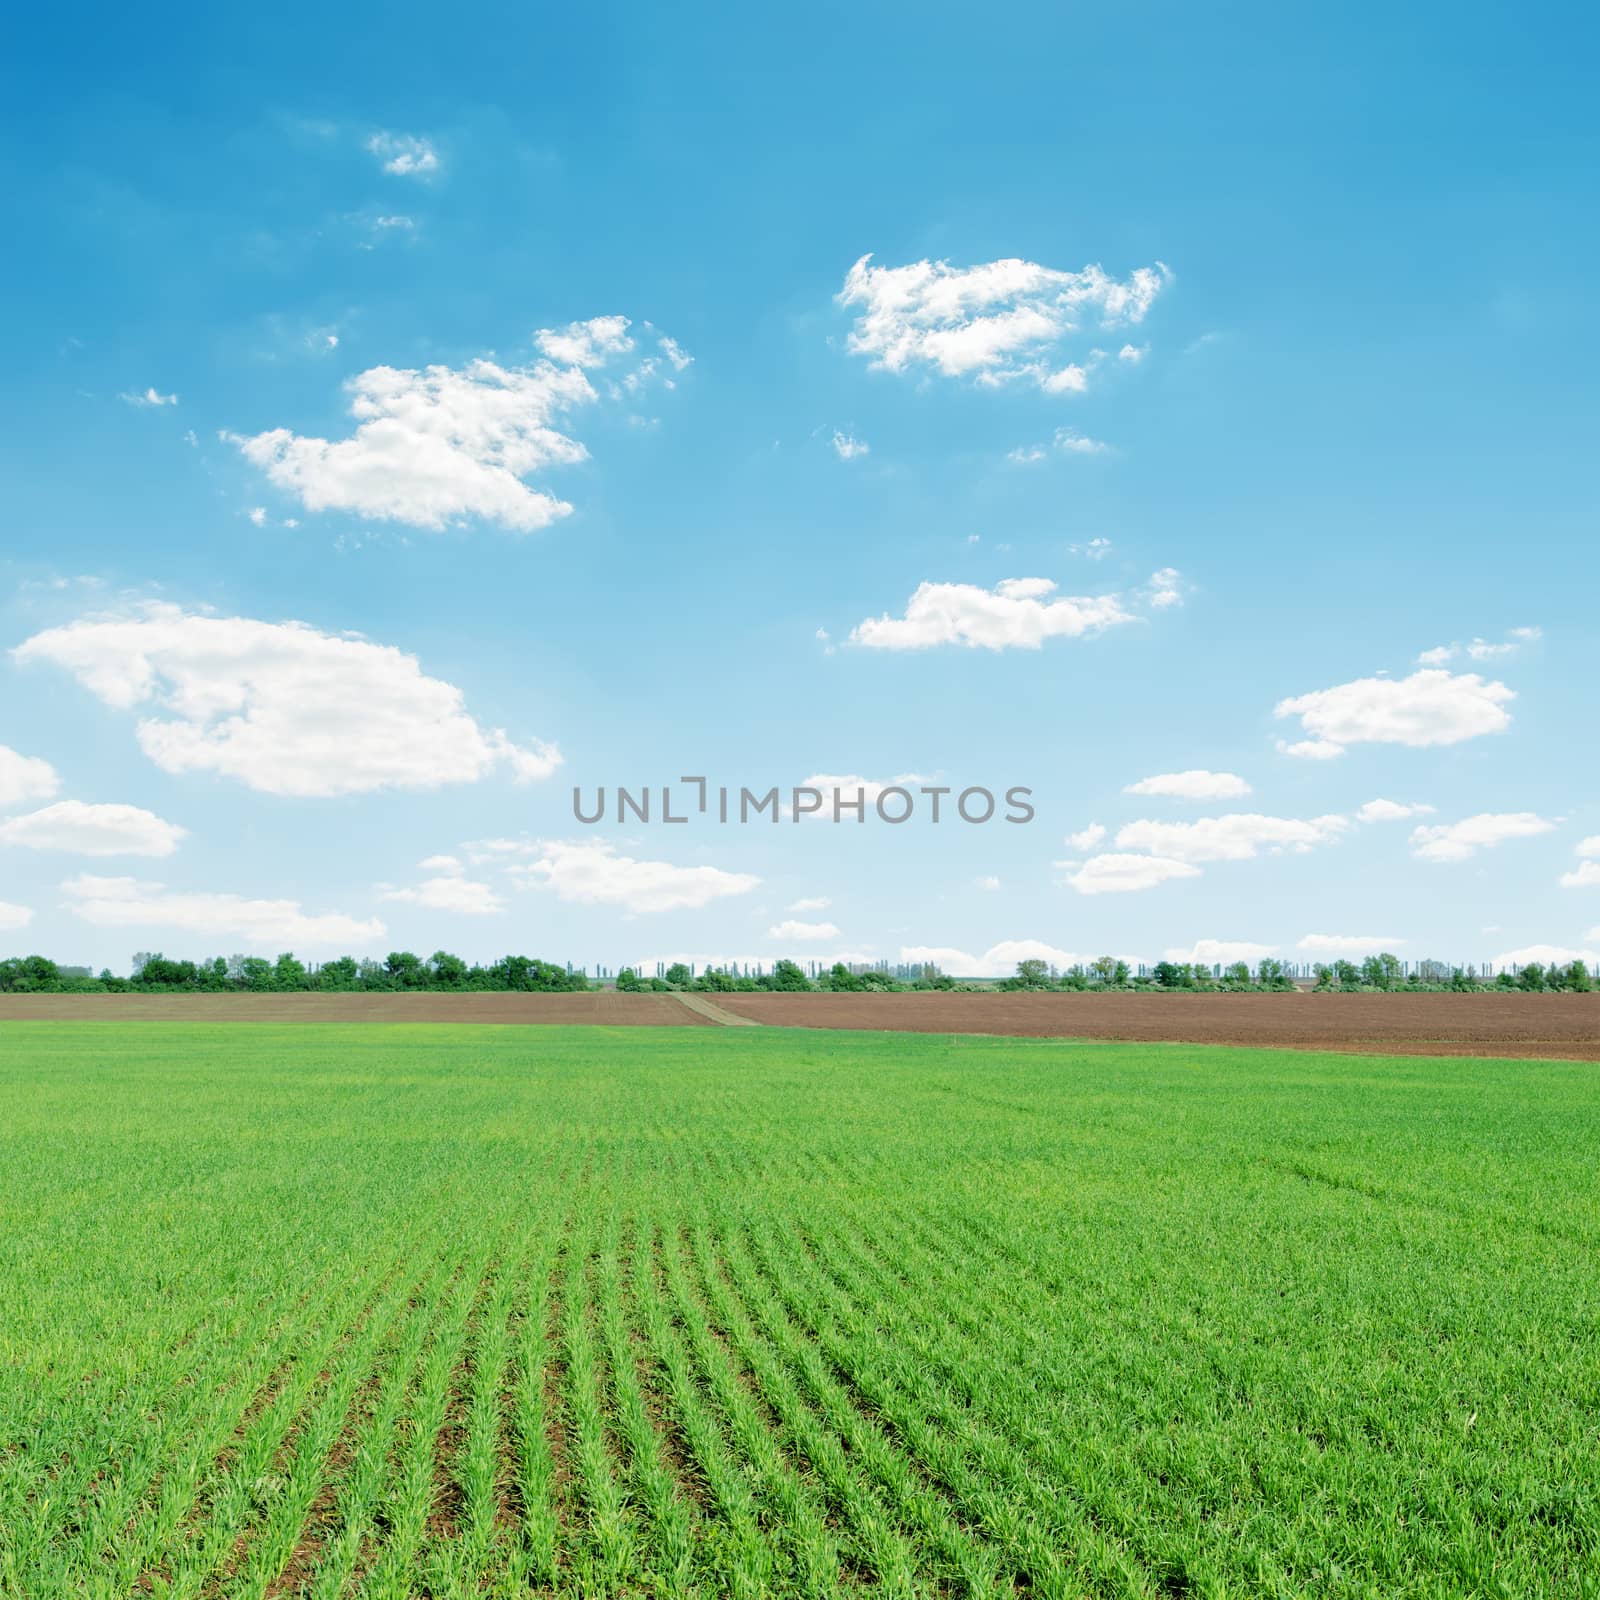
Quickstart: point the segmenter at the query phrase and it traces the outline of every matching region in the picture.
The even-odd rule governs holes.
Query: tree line
[[[290,952],[271,960],[252,956],[218,957],[203,961],[173,960],[155,952],[135,955],[132,976],[123,979],[104,969],[97,977],[70,976],[48,958],[37,955],[0,961],[0,992],[206,992],[393,992],[400,991],[561,992],[584,991],[591,987],[585,972],[535,958],[510,954],[486,966],[469,962],[442,949],[426,959],[408,951],[392,952],[382,961],[344,956],[309,967]]]
[[[0,992],[112,993],[333,992],[584,992],[596,987],[582,969],[512,954],[483,966],[441,950],[426,958],[407,951],[391,952],[383,961],[345,956],[311,966],[287,952],[274,959],[239,955],[196,961],[170,959],[159,953],[139,952],[127,979],[103,970],[97,977],[69,971],[40,955],[0,960]],[[1271,958],[1222,966],[1164,961],[1136,974],[1126,960],[1107,955],[1058,973],[1040,958],[1020,961],[1013,975],[999,980],[958,980],[927,965],[913,978],[900,978],[881,968],[854,969],[840,962],[812,978],[793,960],[778,960],[768,972],[753,974],[715,967],[697,972],[681,962],[650,978],[627,966],[617,973],[614,986],[622,992],[832,992],[962,990],[1265,992],[1293,990],[1297,985],[1287,963]],[[1482,992],[1491,990],[1590,992],[1596,985],[1584,962],[1529,965],[1485,979],[1462,967],[1424,961],[1407,970],[1395,955],[1381,952],[1358,964],[1344,959],[1312,968],[1316,991]]]

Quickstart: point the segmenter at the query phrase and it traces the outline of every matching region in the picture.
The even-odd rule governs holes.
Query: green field
[[[786,1030],[0,1024],[0,1592],[8,1596],[813,1595],[1586,1595],[1600,1592],[1600,1072],[1594,1064],[1364,1058],[1223,1049],[790,1031]]]

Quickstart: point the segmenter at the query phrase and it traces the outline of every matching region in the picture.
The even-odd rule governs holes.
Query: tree
[[[1547,986],[1546,972],[1542,964],[1534,962],[1523,967],[1517,977],[1518,986],[1525,991],[1544,991]]]
[[[1015,979],[1017,988],[1036,989],[1047,988],[1051,986],[1047,962],[1040,958],[1026,958],[1017,963]]]
[[[675,988],[687,988],[693,983],[693,976],[688,966],[684,963],[679,962],[669,965],[665,973],[665,981]]]
[[[1257,981],[1262,988],[1272,990],[1284,990],[1294,988],[1293,981],[1284,963],[1276,958],[1264,957],[1258,962]]]
[[[466,962],[458,956],[440,949],[430,957],[428,974],[432,981],[430,986],[442,988],[460,988],[466,986],[469,970]]]
[[[617,974],[614,985],[619,992],[637,992],[645,987],[641,981],[637,972],[632,967],[623,967]]]
[[[1231,989],[1248,989],[1252,984],[1248,965],[1243,961],[1236,961],[1225,968],[1221,986]]]
[[[421,959],[412,952],[390,952],[384,964],[392,987],[405,989],[426,987],[426,974]]]
[[[1361,980],[1363,984],[1382,990],[1389,990],[1398,986],[1402,979],[1401,965],[1397,957],[1387,951],[1366,958],[1361,967]]]
[[[1131,971],[1129,964],[1124,960],[1115,960],[1112,973],[1112,986],[1119,989],[1126,988],[1129,982]]]
[[[1563,987],[1571,991],[1580,992],[1592,992],[1594,985],[1585,963],[1580,959],[1573,959],[1562,972]]]
[[[308,986],[308,976],[305,966],[291,953],[285,952],[278,957],[274,970],[274,985],[281,990],[297,990]]]
[[[1174,989],[1182,986],[1182,975],[1180,967],[1170,960],[1164,960],[1154,965],[1153,976],[1155,981],[1162,989]]]
[[[771,989],[788,992],[810,991],[813,987],[802,969],[792,960],[783,959],[776,962],[767,984]]]

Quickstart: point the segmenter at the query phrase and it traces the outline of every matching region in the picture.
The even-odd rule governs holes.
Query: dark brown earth
[[[705,997],[605,992],[578,994],[509,994],[0,995],[0,1020],[47,1019],[125,1021],[384,1022],[716,1027],[738,1019],[773,1026],[1201,1043],[1399,1054],[1600,1059],[1600,994],[1087,994],[987,992],[866,994],[719,994],[707,1005]]]
[[[1600,1060],[1600,994],[1313,994],[1008,993],[982,991],[949,993],[717,995],[719,1006],[767,1025],[1221,1044],[1400,1054],[1549,1057]]]

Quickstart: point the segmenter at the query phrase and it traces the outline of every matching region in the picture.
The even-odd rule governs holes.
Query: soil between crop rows
[[[0,996],[0,1020],[383,1022],[717,1027],[716,1010],[770,1026],[1213,1044],[1399,1054],[1600,1059],[1600,994],[1082,994],[984,992],[861,994],[718,994],[703,1012],[669,994],[621,994],[609,991],[584,994],[512,994],[16,995]]]

